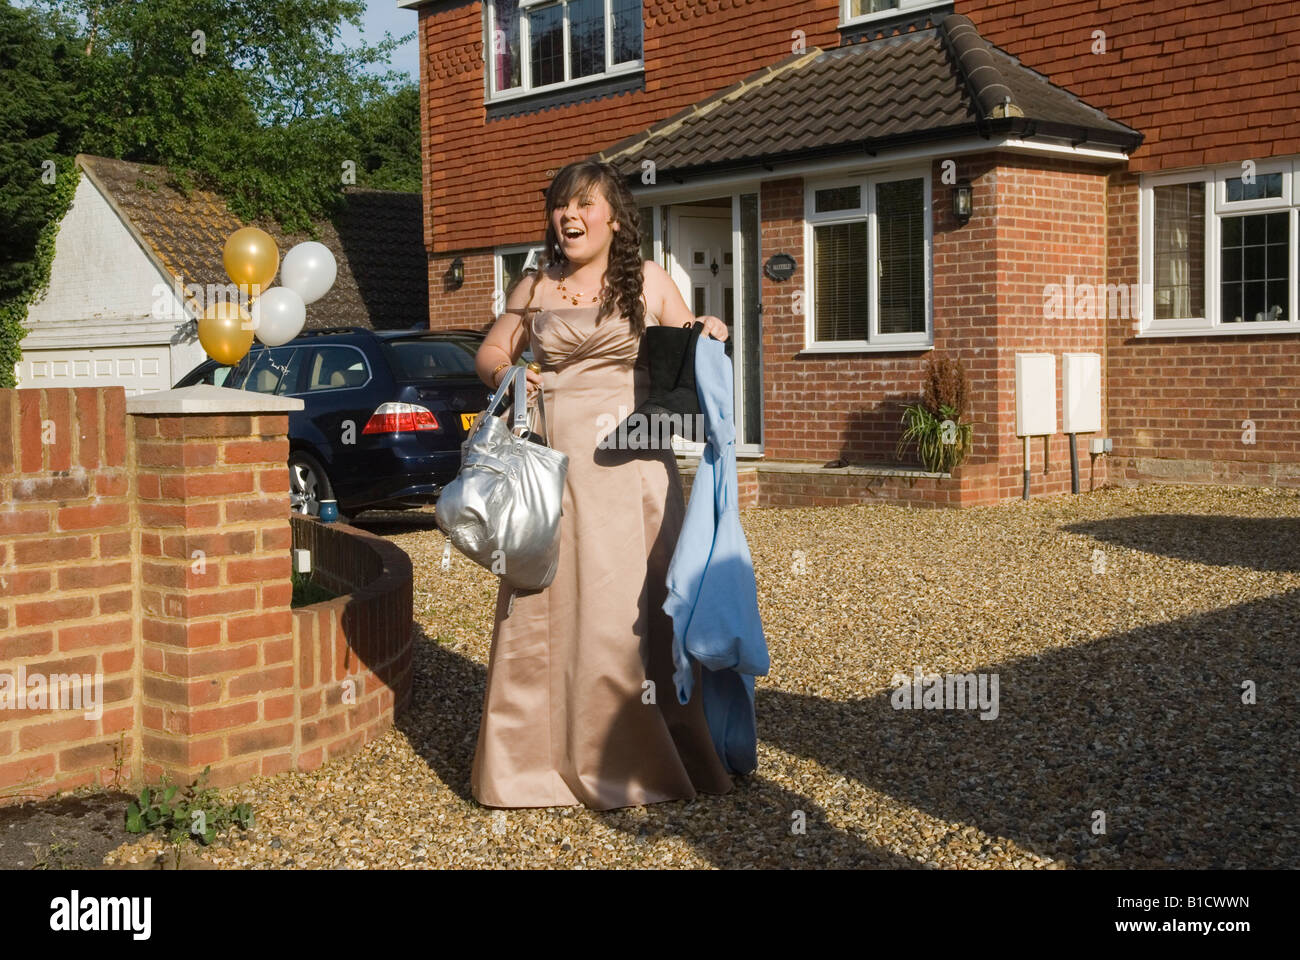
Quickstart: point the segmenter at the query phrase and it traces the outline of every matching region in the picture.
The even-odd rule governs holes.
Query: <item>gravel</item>
[[[1300,618],[1300,491],[1261,488],[1144,486],[955,511],[872,504],[851,507],[741,511],[754,562],[773,670],[758,682],[759,768],[729,795],[600,813],[577,808],[494,811],[475,804],[467,784],[484,686],[496,579],[458,554],[442,570],[443,539],[430,514],[372,515],[359,522],[407,550],[415,563],[415,616],[421,626],[413,709],[383,738],[312,773],[259,778],[224,794],[255,805],[255,829],[224,835],[200,856],[219,867],[485,867],[636,868],[907,867],[929,869],[1198,868],[1293,867],[1300,861],[1296,760],[1298,664],[1295,627]],[[981,709],[894,709],[895,675],[912,676],[974,673],[997,681],[996,718],[980,719]],[[152,860],[164,844],[153,837],[109,854],[106,864]]]

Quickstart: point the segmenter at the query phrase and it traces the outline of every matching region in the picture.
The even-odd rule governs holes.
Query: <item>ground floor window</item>
[[[805,313],[808,350],[868,350],[929,344],[931,335],[930,282],[931,247],[929,170],[919,170],[807,183],[805,208],[807,276],[811,290],[801,291],[794,310]]]
[[[497,248],[494,259],[495,284],[493,310],[493,316],[500,314],[504,308],[506,296],[512,286],[526,270],[541,266],[542,245],[522,245],[518,246]]]
[[[1139,329],[1147,333],[1269,332],[1296,329],[1298,264],[1297,219],[1300,214],[1300,197],[1293,187],[1300,160],[1287,158],[1149,176],[1142,183],[1142,306]]]

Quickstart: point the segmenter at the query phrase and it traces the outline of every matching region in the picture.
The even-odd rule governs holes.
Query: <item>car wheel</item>
[[[290,490],[291,506],[294,511],[305,515],[319,516],[320,500],[335,499],[332,487],[323,468],[317,460],[309,454],[296,450],[289,457],[288,466],[290,478]]]

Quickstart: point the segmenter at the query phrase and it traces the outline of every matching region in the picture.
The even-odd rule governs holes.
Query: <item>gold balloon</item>
[[[219,301],[210,305],[198,322],[198,338],[203,348],[212,359],[222,364],[232,365],[238,363],[248,352],[252,344],[254,334],[252,318],[239,304],[227,301]]]
[[[234,232],[227,240],[223,249],[223,263],[231,280],[242,287],[243,292],[255,296],[269,288],[279,269],[280,258],[278,248],[273,238],[264,231],[255,227],[244,227]]]

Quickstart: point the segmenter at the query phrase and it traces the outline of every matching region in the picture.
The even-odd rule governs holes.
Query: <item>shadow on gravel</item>
[[[598,814],[611,826],[647,840],[676,834],[692,845],[699,855],[721,868],[873,867],[898,869],[920,866],[831,825],[819,805],[758,776],[738,778],[735,790],[725,797],[701,795],[694,801],[652,804],[640,809],[645,813],[616,810]],[[486,681],[486,667],[436,644],[418,623],[414,656],[426,663],[417,663],[411,708],[395,723],[438,776],[463,801],[474,803],[469,784]],[[715,804],[726,817],[715,832],[702,829],[698,815],[683,826],[685,808]],[[806,834],[791,834],[792,813],[801,809],[806,816]]]
[[[1088,866],[1123,868],[1294,867],[1300,860],[1300,817],[1294,751],[1300,729],[1295,703],[1300,673],[1295,624],[1300,623],[1300,591],[1120,633],[1093,642],[981,668],[999,676],[999,716],[981,721],[977,710],[894,710],[890,691],[869,699],[839,702],[761,689],[756,697],[760,739],[822,764],[945,820],[966,822],[1044,855]],[[1094,836],[1090,830],[1095,810],[1105,811],[1107,834]],[[1257,684],[1257,704],[1242,704],[1242,683]],[[1225,560],[1241,556],[1230,541],[1216,555]]]
[[[1203,564],[1244,567],[1264,572],[1300,572],[1300,518],[1284,517],[1272,518],[1177,514],[1152,514],[1062,525],[1060,529],[1131,549]]]
[[[125,812],[132,797],[126,793],[107,792],[78,796],[68,796],[0,808],[0,869],[101,869],[104,856],[124,843],[139,839],[125,830]]]

